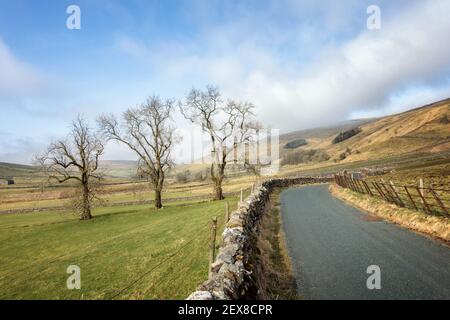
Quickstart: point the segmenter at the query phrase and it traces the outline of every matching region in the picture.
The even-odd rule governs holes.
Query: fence
[[[375,181],[369,182],[362,179],[356,179],[346,174],[338,174],[334,176],[335,183],[342,187],[347,188],[355,192],[379,198],[383,200],[401,207],[422,211],[427,214],[449,216],[450,200],[450,189],[440,188],[436,188],[432,185],[425,187],[421,178],[418,186],[395,184],[392,180],[388,183]]]

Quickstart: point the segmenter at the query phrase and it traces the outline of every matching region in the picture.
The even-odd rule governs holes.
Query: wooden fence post
[[[346,175],[346,179],[350,189],[353,191],[356,191],[354,187],[354,185],[351,178],[347,176]]]
[[[386,186],[384,182],[382,183],[381,184],[381,185],[385,192],[387,196],[389,202],[396,204],[397,202],[392,194]]]
[[[404,186],[404,188],[409,198],[415,209],[415,210],[419,210],[418,209],[409,191],[407,186]]]
[[[374,185],[381,196],[382,199],[388,202],[390,202],[389,198],[385,195],[381,187],[377,182],[373,182]]]
[[[397,191],[397,187],[396,189],[395,185],[391,179],[390,184],[391,188],[393,192],[398,200],[398,202],[401,207],[405,207],[405,206]]]
[[[371,190],[367,183],[365,182],[367,181],[362,180],[362,182],[367,191],[370,196],[374,196],[374,195]]]
[[[216,240],[217,222],[217,217],[213,217],[211,227],[211,233],[210,246],[209,265],[208,277],[211,278],[212,273],[212,269],[211,267],[215,259]]]
[[[419,190],[421,199],[424,199],[423,184],[423,180],[421,177],[419,180]],[[424,205],[424,201],[422,201],[423,206]]]
[[[435,199],[436,201],[442,209],[444,213],[448,215],[449,214],[447,209],[444,204],[439,197],[437,193],[433,190],[432,186],[431,184],[429,189],[431,193]]]
[[[240,202],[244,201],[243,200],[243,190],[241,187],[240,194]]]
[[[362,183],[361,180],[357,180],[359,179],[355,180],[357,183],[359,187],[360,191],[360,193],[365,194],[364,188]]]
[[[417,187],[415,187],[421,199],[422,204],[424,208],[424,211],[428,213],[431,213],[431,211],[421,191],[423,189],[421,189]]]
[[[229,204],[227,200],[225,203],[225,224],[228,223],[229,219]]]

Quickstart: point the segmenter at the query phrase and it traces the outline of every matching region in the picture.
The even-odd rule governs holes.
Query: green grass
[[[146,206],[135,206],[95,209],[93,220],[80,222],[74,215],[51,212],[47,212],[7,215],[0,216],[0,240],[2,244],[0,251],[0,299],[183,299],[207,278],[209,226],[211,218],[216,215],[219,217],[219,236],[223,227],[224,202],[183,203],[171,204],[158,212]],[[71,263],[81,267],[81,290],[67,290],[66,285],[67,275],[66,270]],[[228,198],[232,208],[238,198]]]

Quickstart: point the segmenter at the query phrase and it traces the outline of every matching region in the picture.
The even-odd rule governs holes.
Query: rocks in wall
[[[218,300],[241,299],[256,299],[258,291],[257,283],[258,271],[258,258],[257,239],[259,232],[259,222],[265,211],[266,204],[273,189],[277,187],[288,187],[294,185],[327,182],[331,181],[331,178],[315,177],[299,177],[297,178],[286,178],[274,179],[266,181],[259,187],[255,188],[254,192],[244,201],[240,202],[237,210],[232,213],[228,222],[222,234],[222,242],[215,261],[211,266],[212,272],[210,279],[201,284],[187,299],[190,300]]]

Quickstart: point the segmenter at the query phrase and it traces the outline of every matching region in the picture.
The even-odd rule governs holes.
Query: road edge
[[[450,219],[444,217],[440,217],[427,215],[421,212],[395,206],[378,199],[375,199],[366,195],[358,194],[350,190],[344,189],[334,184],[330,184],[328,189],[331,195],[347,203],[352,206],[357,208],[377,217],[405,228],[419,233],[437,240],[447,245],[450,245]]]

